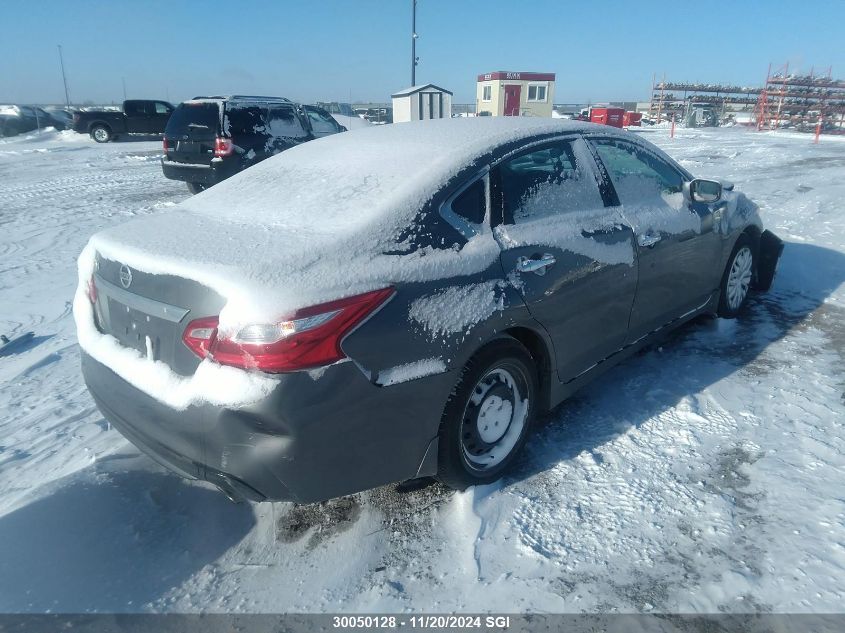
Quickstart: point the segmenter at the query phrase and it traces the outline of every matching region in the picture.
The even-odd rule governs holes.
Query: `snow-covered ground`
[[[789,133],[757,133],[734,128],[706,130],[647,129],[642,132],[697,174],[729,178],[761,205],[764,221],[788,242],[773,292],[753,299],[748,315],[738,321],[700,320],[618,367],[542,420],[517,471],[503,483],[456,494],[435,485],[413,491],[384,488],[320,505],[232,504],[205,484],[186,482],[143,457],[100,417],[82,383],[70,306],[76,282],[75,260],[91,233],[137,215],[155,214],[187,197],[185,186],[161,177],[158,141],[97,144],[75,133],[50,133],[0,141],[0,333],[35,332],[36,338],[20,353],[0,359],[0,611],[332,611],[429,610],[564,611],[837,612],[845,605],[845,204],[845,143]]]

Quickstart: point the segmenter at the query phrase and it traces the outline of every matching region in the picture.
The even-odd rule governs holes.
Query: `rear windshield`
[[[196,134],[207,131],[212,135],[216,135],[219,127],[219,107],[217,103],[202,102],[198,103],[185,102],[179,105],[175,110],[168,121],[165,132],[167,136],[180,136]]]

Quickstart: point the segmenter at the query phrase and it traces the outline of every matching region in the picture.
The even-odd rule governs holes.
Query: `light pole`
[[[62,47],[61,45],[57,45],[59,55],[65,94],[66,100],[66,105],[68,108],[70,107],[69,96],[64,66],[63,62]]]
[[[416,40],[418,36],[416,32],[416,12],[417,0],[412,0],[412,58],[411,81],[411,86],[416,86],[416,67],[418,63],[418,59],[415,52]]]

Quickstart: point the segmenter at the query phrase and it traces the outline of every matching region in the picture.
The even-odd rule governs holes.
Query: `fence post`
[[[675,128],[675,115],[673,112],[672,118],[670,136],[670,138],[674,138]]]
[[[820,114],[815,130],[815,134],[813,143],[818,144],[821,131],[822,121],[822,115]]]

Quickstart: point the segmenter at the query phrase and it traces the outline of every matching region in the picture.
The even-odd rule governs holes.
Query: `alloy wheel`
[[[736,254],[733,260],[728,277],[726,286],[728,306],[733,310],[739,309],[746,297],[750,286],[752,276],[753,258],[751,250],[748,246],[743,246]]]

